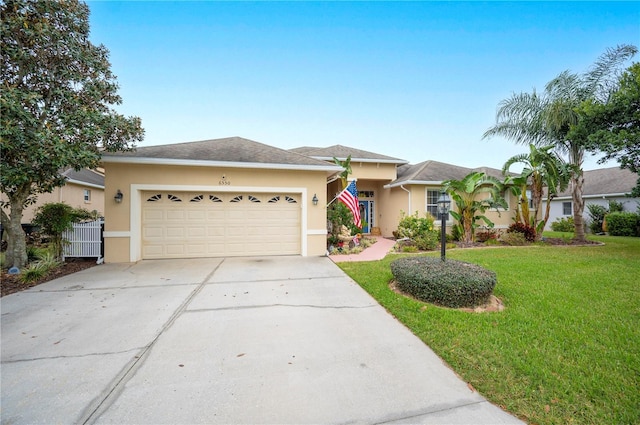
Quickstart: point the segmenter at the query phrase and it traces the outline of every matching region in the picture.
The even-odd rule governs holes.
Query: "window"
[[[530,210],[534,210],[534,208],[532,196],[532,193],[529,189],[528,191],[527,189],[526,194],[528,200],[529,208]]]
[[[572,202],[563,202],[562,205],[563,211],[563,215],[567,216],[571,216],[572,214]]]
[[[438,208],[437,201],[440,196],[440,190],[427,189],[426,200],[426,206],[425,210],[435,218],[438,219]]]
[[[91,190],[87,189],[86,188],[83,192],[84,201],[86,202],[90,202],[91,200]]]

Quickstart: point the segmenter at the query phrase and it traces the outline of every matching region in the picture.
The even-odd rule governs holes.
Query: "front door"
[[[362,233],[366,234],[370,233],[370,228],[374,225],[371,221],[371,217],[373,217],[372,211],[373,205],[373,201],[364,201],[360,200],[359,203],[360,212],[362,223]]]

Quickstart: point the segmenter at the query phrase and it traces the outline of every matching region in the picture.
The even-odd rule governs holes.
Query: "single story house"
[[[343,169],[332,162],[334,157],[344,160],[351,155],[352,173],[348,178],[356,180],[362,216],[367,225],[364,231],[390,237],[397,228],[402,212],[434,213],[443,180],[461,179],[473,171],[483,171],[499,177],[500,170],[483,168],[475,170],[432,161],[411,165],[405,160],[338,145],[325,148],[306,147],[284,150],[239,137],[158,146],[141,147],[134,151],[103,154],[102,163],[105,170],[105,262],[133,262],[143,259],[231,256],[286,255],[318,256],[326,253],[326,206],[341,190],[341,183],[337,176]],[[513,212],[507,211],[490,211],[486,214],[500,227],[508,227]]]
[[[61,172],[61,175],[65,177],[65,186],[57,187],[50,193],[42,193],[38,195],[36,203],[28,206],[23,211],[22,223],[27,224],[31,223],[38,207],[48,203],[59,203],[63,202],[75,208],[83,208],[91,211],[96,210],[101,216],[104,212],[104,174],[99,170],[82,169],[76,172],[72,167]],[[7,200],[6,195],[2,194],[2,200]]]
[[[622,203],[624,211],[636,212],[640,203],[640,198],[632,198],[627,196],[635,186],[639,176],[627,169],[616,167],[584,171],[583,198],[585,204],[584,215],[585,221],[589,223],[588,204],[597,204],[608,208],[610,200]],[[572,188],[570,187],[551,200],[550,215],[545,230],[551,230],[551,224],[559,219],[573,216]],[[544,197],[542,206],[545,211],[548,199]]]

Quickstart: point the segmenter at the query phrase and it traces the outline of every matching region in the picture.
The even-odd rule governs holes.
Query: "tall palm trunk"
[[[583,188],[584,178],[582,170],[580,172],[573,175],[571,179],[572,189],[573,212],[574,224],[574,237],[576,241],[585,242],[586,238],[583,214],[584,210]]]

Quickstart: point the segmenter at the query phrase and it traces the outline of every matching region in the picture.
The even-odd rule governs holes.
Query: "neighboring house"
[[[91,211],[95,210],[102,214],[104,213],[104,174],[96,170],[84,169],[77,171],[70,168],[60,174],[65,177],[66,182],[64,186],[57,187],[50,193],[42,193],[37,195],[37,202],[25,208],[23,212],[22,223],[27,224],[31,222],[38,207],[47,203],[58,203],[63,202],[75,208],[83,208]],[[7,200],[7,198],[3,193],[2,200]],[[4,210],[9,213],[7,209]]]
[[[622,203],[625,211],[635,212],[640,204],[640,198],[631,198],[626,196],[635,186],[639,176],[629,170],[616,167],[584,171],[583,197],[585,204],[584,214],[585,221],[589,223],[588,204],[598,204],[608,208],[610,200]],[[570,187],[551,200],[550,215],[545,230],[551,230],[551,224],[559,219],[573,216],[573,210],[572,191]],[[542,209],[546,209],[547,198],[544,198]]]
[[[318,256],[326,253],[326,192],[327,178],[341,171],[340,167],[299,154],[238,137],[159,146],[142,147],[130,152],[104,153],[102,161],[105,171],[105,262],[133,262],[143,259],[237,256],[289,255]],[[123,194],[119,203],[113,197],[119,192]]]
[[[105,262],[132,262],[144,259],[233,256],[292,255],[317,256],[326,254],[326,205],[343,189],[338,175],[343,169],[332,162],[334,157],[344,161],[350,154],[352,171],[349,179],[356,179],[362,215],[366,225],[364,232],[390,237],[397,228],[402,212],[433,213],[443,179],[461,179],[474,170],[430,161],[411,166],[405,160],[338,145],[325,148],[305,147],[283,150],[239,137],[158,146],[142,147],[130,152],[104,153],[102,161],[105,171]],[[486,212],[499,227],[507,227],[513,214],[508,210]],[[475,169],[498,177],[501,171],[493,169]],[[113,198],[118,193],[123,194],[119,203]]]

